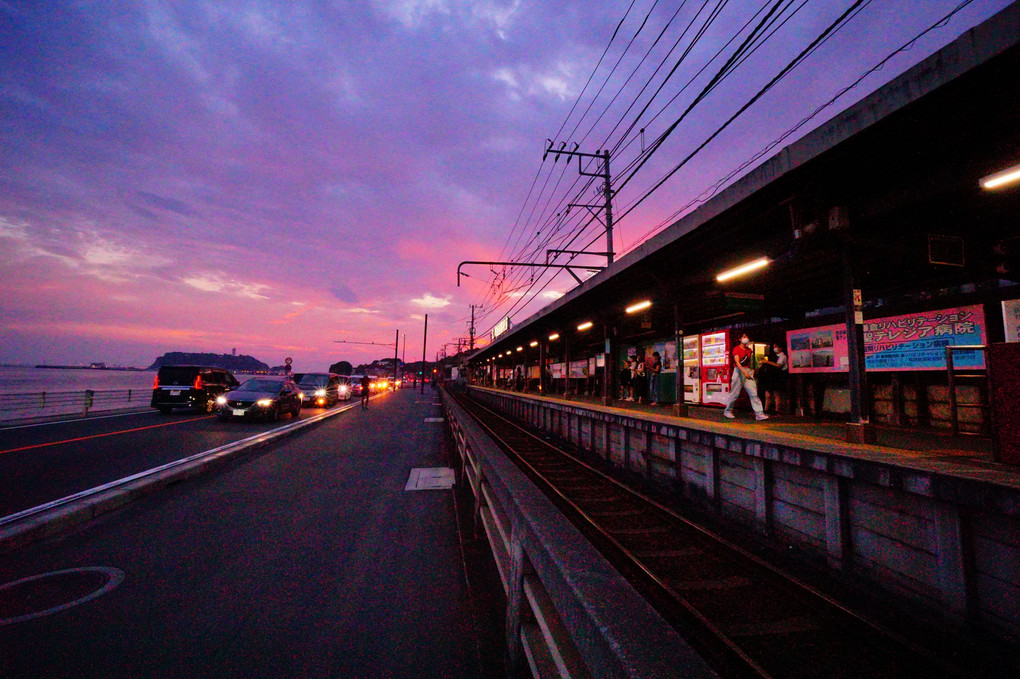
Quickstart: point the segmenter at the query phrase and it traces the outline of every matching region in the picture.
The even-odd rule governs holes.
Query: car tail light
[[[154,377],[153,388],[154,389],[155,389],[159,387],[159,381],[158,374]]]
[[[193,389],[202,389],[203,387],[203,382],[201,376],[202,375],[197,375],[193,385]]]

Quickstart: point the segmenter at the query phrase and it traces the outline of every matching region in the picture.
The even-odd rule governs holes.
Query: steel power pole
[[[570,205],[589,209],[600,208],[605,210],[606,248],[606,253],[589,253],[603,255],[607,256],[607,265],[614,262],[613,235],[613,219],[612,202],[613,192],[611,184],[610,157],[609,150],[599,151],[592,153],[578,152],[576,143],[573,150],[565,150],[566,142],[562,143],[559,149],[554,149],[552,140],[548,140],[549,144],[543,156],[543,160],[551,153],[558,157],[562,155],[578,157],[578,171],[581,176],[598,177],[603,180],[603,187],[604,205]],[[601,172],[586,172],[581,165],[581,158],[594,158],[601,161]],[[591,213],[597,218],[595,212]]]

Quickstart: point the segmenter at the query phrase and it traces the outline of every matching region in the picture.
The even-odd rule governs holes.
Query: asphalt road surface
[[[235,460],[211,473],[173,486],[61,535],[0,558],[0,677],[502,677],[502,595],[491,559],[458,512],[468,511],[454,490],[405,490],[412,469],[454,466],[443,424],[435,395],[398,391],[374,402],[368,412],[355,409]]]

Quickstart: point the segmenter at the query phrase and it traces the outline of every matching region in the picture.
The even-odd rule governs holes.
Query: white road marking
[[[92,593],[69,602],[44,610],[10,618],[0,618],[0,627],[37,618],[48,616],[80,604],[88,602],[113,590],[124,580],[125,575],[122,570],[111,567],[82,567],[50,572],[25,578],[9,583],[0,585],[0,592],[13,587],[38,580],[70,573],[89,572],[98,572],[107,575],[107,582],[100,588]]]
[[[420,490],[432,490],[437,489],[444,490],[452,488],[455,482],[455,476],[452,468],[444,467],[440,468],[412,468],[407,484],[405,486],[405,491]]]
[[[425,418],[424,422],[427,423],[440,423],[445,421],[445,419],[443,418]]]

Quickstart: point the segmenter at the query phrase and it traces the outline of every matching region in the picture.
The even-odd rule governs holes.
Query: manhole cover
[[[85,567],[51,572],[29,577],[0,586],[0,626],[46,616],[92,600],[112,590],[124,580],[124,573],[119,569],[107,567]]]

